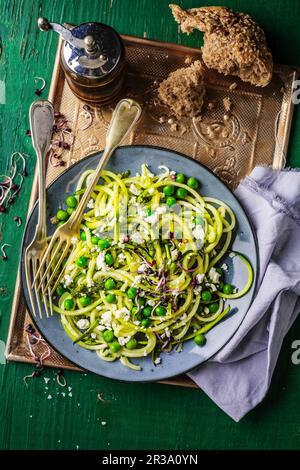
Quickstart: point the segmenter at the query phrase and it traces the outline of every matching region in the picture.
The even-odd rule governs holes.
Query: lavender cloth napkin
[[[238,421],[264,398],[268,390],[283,340],[300,310],[300,171],[278,171],[265,167],[256,167],[251,174],[240,184],[235,193],[255,227],[259,250],[259,270],[257,292],[253,302],[242,324],[234,336],[224,348],[210,360],[189,375],[214,402],[234,420]]]

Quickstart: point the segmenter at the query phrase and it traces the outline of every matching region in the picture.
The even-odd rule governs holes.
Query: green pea
[[[66,299],[64,302],[64,309],[67,310],[72,310],[74,306],[74,302],[73,299],[69,298],[70,299]]]
[[[170,185],[168,185],[163,188],[163,192],[165,195],[166,196],[172,196],[174,194],[174,190],[175,190],[174,186]]]
[[[65,224],[65,221],[60,221],[57,223],[57,227],[61,226]]]
[[[105,298],[106,302],[110,303],[110,304],[115,302],[116,300],[116,295],[112,293],[110,293],[106,295]]]
[[[105,342],[106,341],[108,343],[112,342],[114,339],[114,335],[113,331],[109,330],[104,330],[102,336]]]
[[[224,284],[223,289],[223,293],[227,295],[229,295],[233,293],[233,287],[232,285],[227,283],[228,284]]]
[[[177,188],[176,192],[176,196],[180,199],[184,199],[187,195],[187,190],[184,188],[180,188],[182,187],[178,188]]]
[[[171,196],[172,197],[167,197],[166,202],[169,207],[172,207],[177,202],[175,198]]]
[[[187,184],[190,188],[195,189],[197,189],[199,185],[199,183],[197,179],[193,177],[191,177],[187,180]]]
[[[177,173],[176,176],[176,182],[181,183],[183,184],[185,181],[185,175],[182,173]]]
[[[86,295],[82,296],[84,297],[80,297],[79,302],[81,306],[81,307],[85,307],[89,306],[92,302],[92,298],[90,296]]]
[[[203,225],[203,219],[200,215],[196,215],[195,220],[195,224],[198,225]]]
[[[72,213],[76,210],[74,208],[68,207],[67,210],[67,212],[69,216],[73,214]]]
[[[96,236],[92,236],[91,239],[92,244],[93,244],[97,245],[99,240],[100,239]]]
[[[69,217],[68,213],[66,211],[62,210],[58,210],[56,214],[57,219],[60,221],[66,221]]]
[[[98,242],[98,247],[102,250],[106,249],[110,247],[110,241],[107,239],[99,239]]]
[[[113,341],[109,346],[112,352],[112,353],[116,353],[120,351],[121,347],[119,343],[117,341]]]
[[[62,284],[59,284],[56,289],[56,292],[58,296],[62,296],[65,291],[65,289]]]
[[[146,216],[151,216],[153,212],[152,212],[151,208],[147,207],[146,210]]]
[[[195,343],[199,346],[204,346],[206,342],[206,339],[204,335],[202,334],[197,334],[194,338]]]
[[[133,349],[135,349],[137,346],[137,340],[135,338],[131,338],[126,344],[126,348],[130,350]]]
[[[87,267],[89,260],[88,258],[84,256],[80,256],[77,261],[76,263],[78,267],[84,268]]]
[[[144,309],[143,307],[142,313],[144,317],[148,317],[151,316],[152,308],[153,307],[147,306]]]
[[[209,304],[208,309],[209,307],[209,312],[212,313],[212,314],[217,312],[219,308],[219,303],[217,302],[213,302],[215,303]]]
[[[66,203],[68,207],[72,208],[76,208],[78,203],[76,197],[74,196],[70,196],[66,198]]]
[[[166,315],[166,308],[160,305],[161,306],[156,307],[155,312],[157,316],[162,316]]]
[[[108,278],[105,282],[104,286],[106,290],[110,290],[115,289],[116,285],[116,283],[113,278]]]
[[[127,291],[127,296],[131,299],[132,299],[136,296],[137,290],[138,289],[134,287],[130,287]]]
[[[105,259],[106,264],[110,266],[113,265],[114,262],[113,257],[110,253],[107,252],[105,255],[104,259]]]
[[[212,293],[208,290],[204,290],[203,292],[202,290],[201,297],[203,301],[210,301],[212,297]]]
[[[81,232],[80,230],[80,239],[83,241],[87,240],[86,239],[86,233],[83,229]]]
[[[145,328],[147,328],[151,326],[151,320],[149,318],[145,318],[141,320],[141,326]]]

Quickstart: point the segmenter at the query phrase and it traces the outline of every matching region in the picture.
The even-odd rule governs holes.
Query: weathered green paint
[[[33,370],[30,366],[12,363],[0,366],[0,449],[187,449],[209,449],[300,448],[300,366],[291,365],[291,341],[300,337],[298,320],[285,340],[269,394],[264,403],[238,424],[232,421],[199,390],[186,389],[157,384],[137,385],[122,384],[88,374],[66,373],[68,384],[72,389],[72,397],[60,395],[63,390],[55,384],[53,370],[46,371],[44,376],[51,378],[47,389],[43,378],[30,381],[27,388],[23,382],[23,376]],[[56,35],[39,33],[34,20],[42,14],[52,20],[76,23],[92,20],[108,23],[122,33],[142,36],[146,31],[147,37],[196,46],[200,41],[201,34],[179,35],[177,26],[172,19],[167,0],[0,0],[0,34],[4,50],[0,59],[0,79],[6,83],[6,104],[0,104],[0,173],[5,172],[9,156],[13,150],[21,150],[33,156],[30,140],[24,135],[28,125],[28,108],[34,97],[34,75],[42,76],[50,81],[57,41]],[[204,2],[187,0],[178,2],[183,6],[189,7],[206,4],[227,5],[253,15],[265,29],[276,61],[300,66],[300,38],[299,34],[300,2],[296,0],[210,1]],[[17,229],[12,219],[15,214],[25,218],[35,160],[29,159],[29,173],[20,198],[8,214],[0,215],[3,241],[11,243],[8,262],[0,261],[0,287],[7,286],[8,292],[0,297],[0,337],[3,341],[7,332],[23,227]],[[292,166],[300,166],[300,122],[298,109],[296,109],[288,162]],[[99,392],[104,392],[105,403],[96,399]],[[0,355],[3,347],[0,342]]]

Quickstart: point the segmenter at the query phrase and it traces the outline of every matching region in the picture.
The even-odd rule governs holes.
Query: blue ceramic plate
[[[192,370],[210,358],[224,346],[238,329],[245,316],[253,298],[255,286],[255,281],[250,291],[242,298],[230,301],[233,313],[214,328],[206,335],[207,341],[205,347],[198,347],[192,340],[185,343],[183,351],[179,353],[175,352],[161,354],[161,364],[154,366],[150,357],[143,358],[137,360],[142,366],[142,370],[138,372],[127,368],[118,361],[113,362],[104,362],[93,352],[74,345],[61,326],[59,314],[55,314],[48,320],[44,312],[43,319],[31,317],[37,327],[46,340],[61,354],[80,367],[100,375],[119,380],[134,382],[156,381],[172,377]],[[151,171],[159,173],[158,165],[165,165],[174,171],[197,177],[201,183],[201,191],[203,195],[216,197],[227,203],[233,210],[237,218],[237,231],[233,242],[232,249],[245,254],[251,263],[256,274],[257,268],[257,250],[255,237],[246,215],[238,201],[228,188],[208,169],[190,158],[178,153],[164,149],[146,146],[130,146],[119,148],[112,157],[107,168],[117,173],[130,169],[132,174],[139,172],[142,163],[147,163]],[[85,158],[67,170],[50,185],[47,191],[48,234],[53,233],[55,228],[50,222],[49,218],[56,213],[57,209],[67,196],[72,194],[81,173],[96,166],[102,153],[98,153]],[[22,251],[21,268],[22,283],[26,304],[30,305],[25,281],[24,264],[24,253],[26,248],[33,236],[37,220],[37,206],[35,206],[29,218],[24,235]],[[225,261],[228,265],[227,281],[238,287],[242,287],[247,279],[247,271],[242,262],[236,257],[232,259],[228,257]]]

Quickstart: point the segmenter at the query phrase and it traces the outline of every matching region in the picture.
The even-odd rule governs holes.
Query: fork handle
[[[86,189],[77,207],[76,211],[71,215],[70,222],[70,228],[74,229],[78,222],[82,218],[84,211],[93,191],[95,186],[98,182],[102,171],[114,151],[121,143],[132,129],[138,120],[142,112],[140,105],[132,99],[122,99],[117,105],[112,115],[112,118],[107,132],[106,141],[106,145],[101,160],[100,160],[93,176],[93,178],[89,185]]]
[[[36,236],[38,240],[42,240],[46,238],[46,183],[45,179],[46,165],[46,157],[49,147],[53,131],[54,111],[52,104],[46,100],[37,100],[32,103],[29,113],[32,142],[34,148],[37,156],[38,166],[38,198],[39,202],[38,211],[38,220],[36,228]]]

